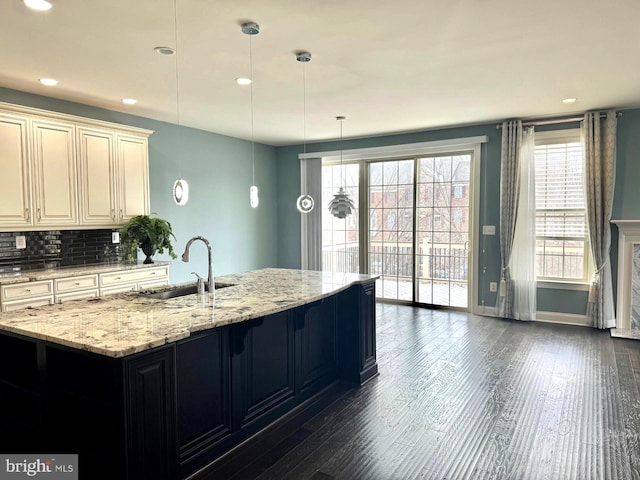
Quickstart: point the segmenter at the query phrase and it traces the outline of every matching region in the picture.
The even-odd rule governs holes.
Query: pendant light
[[[302,64],[303,92],[303,154],[306,154],[306,85],[305,64],[311,61],[311,54],[308,52],[298,52],[296,55],[296,60]],[[298,198],[296,204],[298,210],[304,214],[311,212],[314,207],[314,200],[311,195],[306,194],[306,184],[304,190]]]
[[[248,22],[241,25],[241,32],[249,36],[250,77],[251,82],[250,86],[251,122],[251,136],[252,158],[252,184],[249,191],[250,206],[256,209],[259,205],[259,195],[258,188],[255,184],[255,153],[254,130],[254,117],[253,94],[253,71],[252,48],[252,36],[259,34],[259,24],[252,22]]]
[[[337,116],[336,118],[340,123],[340,166],[342,181],[338,192],[330,202],[328,206],[330,211],[333,216],[339,219],[344,219],[351,214],[353,209],[355,209],[354,203],[346,192],[345,189],[345,185],[343,161],[343,121],[347,118],[343,116]]]
[[[178,60],[178,38],[177,15],[177,0],[174,0],[174,42],[175,48],[171,49],[170,47],[156,47],[155,51],[160,54],[165,55],[175,54],[175,65],[176,103],[176,123],[180,128],[179,85]],[[172,190],[172,196],[175,203],[179,206],[183,206],[188,202],[189,196],[189,186],[186,180],[183,179],[179,173],[179,178],[174,182]]]

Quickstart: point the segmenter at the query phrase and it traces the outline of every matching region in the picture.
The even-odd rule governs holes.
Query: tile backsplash
[[[116,263],[122,261],[122,249],[120,245],[111,243],[111,233],[118,230],[108,229],[98,230],[58,230],[27,232],[0,232],[0,267],[13,267],[18,266],[23,270],[77,266],[104,263]],[[26,249],[17,249],[15,237],[23,234],[26,238]]]

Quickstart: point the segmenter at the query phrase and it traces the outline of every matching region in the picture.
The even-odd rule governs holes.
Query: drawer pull
[[[156,275],[157,272],[150,272],[151,275]]]
[[[80,285],[80,282],[75,282],[75,285],[78,286]]]
[[[119,275],[117,278],[116,276],[116,280],[121,280],[121,278]]]
[[[31,291],[31,289],[28,288],[24,290],[27,292],[28,293],[32,292]]]

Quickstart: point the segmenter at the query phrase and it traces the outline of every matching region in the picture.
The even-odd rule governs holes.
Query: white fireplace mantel
[[[633,249],[633,243],[640,243],[640,220],[611,220],[611,223],[615,224],[619,230],[618,251],[617,303],[616,304],[616,328],[621,329],[631,329],[632,285]]]

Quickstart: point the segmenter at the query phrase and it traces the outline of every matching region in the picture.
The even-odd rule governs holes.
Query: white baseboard
[[[591,326],[586,315],[572,314],[559,312],[537,311],[536,314],[536,321],[541,322],[590,327]],[[494,317],[498,318],[495,307],[489,307],[478,305],[475,314],[485,316]]]
[[[573,314],[557,312],[552,312],[538,311],[536,314],[536,321],[548,323],[554,323],[589,327],[591,326],[586,315]]]

